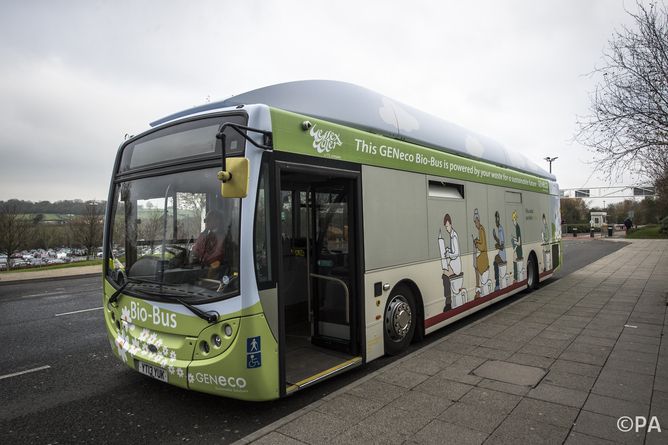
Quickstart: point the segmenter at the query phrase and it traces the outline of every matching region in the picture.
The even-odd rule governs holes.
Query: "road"
[[[104,330],[101,303],[101,277],[38,281],[0,285],[0,433],[0,443],[227,443],[232,442],[306,405],[391,362],[394,358],[381,358],[365,366],[284,399],[267,403],[249,403],[186,391],[143,376],[122,365],[113,355]],[[552,280],[558,279],[579,268],[624,246],[618,242],[573,240],[564,242],[565,267]],[[465,319],[448,327],[410,348],[409,353],[464,326]],[[479,318],[525,296],[524,292],[473,316]]]

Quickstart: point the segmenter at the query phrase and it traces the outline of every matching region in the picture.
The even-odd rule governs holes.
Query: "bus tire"
[[[536,290],[539,286],[539,279],[538,266],[535,254],[532,252],[529,256],[527,267],[527,288],[530,290]]]
[[[399,284],[394,288],[389,297],[385,308],[383,321],[384,337],[384,350],[386,355],[397,355],[406,349],[411,342],[415,332],[417,317],[417,312],[415,298],[413,294],[409,288],[403,284]]]

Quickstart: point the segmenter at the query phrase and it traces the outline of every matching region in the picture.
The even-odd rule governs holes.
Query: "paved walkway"
[[[242,439],[239,443],[272,444],[370,443],[443,444],[550,443],[585,444],[624,443],[668,444],[668,340],[662,340],[666,326],[666,303],[668,284],[668,240],[639,240],[562,279],[558,280],[471,324]],[[646,427],[624,433],[616,426],[621,416],[629,416],[634,423],[635,416],[656,417],[662,432]],[[621,427],[631,427],[629,420],[623,419]]]
[[[50,269],[41,270],[37,269],[28,271],[14,272],[4,272],[0,273],[0,284],[5,283],[29,280],[48,279],[63,277],[69,277],[83,275],[102,274],[102,269],[101,265],[95,265],[91,266],[83,266],[66,268]]]

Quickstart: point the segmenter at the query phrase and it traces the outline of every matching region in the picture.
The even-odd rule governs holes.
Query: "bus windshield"
[[[110,219],[109,246],[111,254],[108,275],[117,285],[126,285],[125,289],[131,293],[135,286],[138,296],[156,299],[169,299],[173,294],[192,302],[202,302],[226,298],[239,293],[239,256],[240,200],[220,197],[220,184],[216,176],[218,167],[119,182],[115,187],[114,199]],[[148,292],[146,283],[150,283],[155,288]],[[144,284],[137,286],[140,279]]]

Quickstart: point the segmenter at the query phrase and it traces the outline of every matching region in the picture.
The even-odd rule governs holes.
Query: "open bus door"
[[[280,221],[279,254],[279,308],[281,328],[280,353],[286,393],[299,389],[361,363],[360,328],[361,312],[359,270],[358,211],[359,179],[356,172],[322,169],[279,163],[277,168],[279,181],[278,210]]]

